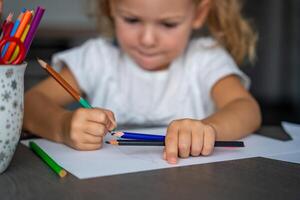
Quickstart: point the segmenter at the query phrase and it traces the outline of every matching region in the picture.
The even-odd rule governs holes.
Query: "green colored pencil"
[[[40,157],[52,170],[62,178],[66,176],[67,174],[67,172],[60,166],[44,151],[35,143],[35,142],[31,141],[29,143],[30,148],[34,151],[34,153]]]

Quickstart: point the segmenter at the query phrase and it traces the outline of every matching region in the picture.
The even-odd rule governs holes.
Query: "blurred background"
[[[244,15],[250,18],[259,35],[257,54],[257,61],[253,66],[246,64],[241,68],[250,76],[252,81],[251,92],[259,102],[262,108],[264,125],[279,125],[282,120],[300,123],[300,11],[300,0],[244,0]],[[9,12],[19,13],[22,7],[29,9],[34,9],[39,5],[45,7],[46,11],[38,31],[37,35],[34,40],[27,59],[29,66],[26,73],[25,86],[26,91],[48,75],[35,63],[35,57],[37,56],[49,61],[53,53],[67,49],[81,44],[86,40],[97,35],[96,25],[95,21],[91,17],[93,10],[92,0],[63,0],[59,1],[47,0],[5,0],[3,16],[7,16]]]

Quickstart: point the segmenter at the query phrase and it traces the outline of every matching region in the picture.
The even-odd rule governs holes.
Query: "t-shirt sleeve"
[[[86,42],[82,45],[78,47],[73,48],[69,50],[55,54],[52,59],[52,63],[55,68],[59,70],[66,65],[68,67],[75,78],[80,88],[80,90],[88,96],[92,95],[95,88],[97,80],[100,84],[102,76],[97,72],[105,69],[98,69],[104,65],[104,60],[101,53],[101,48],[97,44],[98,40],[94,39]],[[96,73],[100,76],[95,76]]]
[[[247,89],[249,89],[250,85],[250,80],[248,76],[239,69],[232,57],[231,57],[227,51],[222,48],[218,47],[211,47],[211,49],[208,49],[204,54],[204,56],[199,57],[201,60],[198,59],[198,63],[201,63],[201,65],[199,73],[197,73],[199,77],[198,79],[203,87],[201,88],[204,89],[208,94],[206,95],[210,96],[211,95],[211,91],[213,87],[218,81],[227,76],[232,75],[236,75],[240,80],[243,86]]]
[[[236,75],[240,80],[243,86],[248,90],[250,86],[250,80],[247,75],[240,70],[231,56],[226,50],[219,46],[218,47],[213,40],[209,39],[207,40],[203,40],[198,43],[192,48],[193,52],[193,59],[191,74],[195,83],[197,83],[197,88],[199,88],[200,93],[200,97],[202,100],[204,110],[207,115],[209,115],[216,111],[216,106],[211,95],[212,88],[218,81],[227,76],[232,75]]]

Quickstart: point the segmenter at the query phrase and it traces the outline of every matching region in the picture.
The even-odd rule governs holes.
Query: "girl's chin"
[[[145,70],[152,71],[156,71],[163,70],[168,68],[168,65],[167,64],[163,64],[155,62],[145,62],[137,61],[137,63],[139,66],[141,68]]]
[[[168,66],[152,66],[142,65],[138,65],[143,69],[149,71],[157,71],[164,70],[168,68]]]

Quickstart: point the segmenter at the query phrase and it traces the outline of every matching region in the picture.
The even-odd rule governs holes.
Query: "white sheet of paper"
[[[290,134],[294,141],[295,140],[300,140],[300,124],[298,124],[287,122],[282,122],[282,126],[286,132]]]
[[[168,164],[162,158],[163,147],[152,147],[130,146],[114,146],[105,144],[101,150],[93,151],[77,151],[62,144],[55,143],[44,139],[37,139],[33,140],[51,156],[56,161],[64,168],[75,176],[81,179],[120,174],[150,170],[183,166],[231,160],[260,156],[281,155],[284,153],[293,153],[299,151],[299,144],[300,140],[296,140],[284,142],[256,135],[251,135],[243,140],[246,147],[242,148],[215,148],[213,155],[206,157],[191,157],[187,159],[180,159],[177,165],[172,165]],[[148,129],[134,130],[135,132],[152,133],[164,133],[166,129],[162,128],[158,129]],[[21,143],[28,145],[29,140],[26,140]],[[107,136],[105,140],[111,139],[111,136]]]
[[[296,124],[287,122],[282,122],[282,125],[285,130],[285,131],[289,133],[293,139],[292,143],[298,146],[298,152],[286,153],[284,152],[280,154],[265,156],[268,158],[284,161],[289,162],[296,163],[300,164],[300,124]]]

